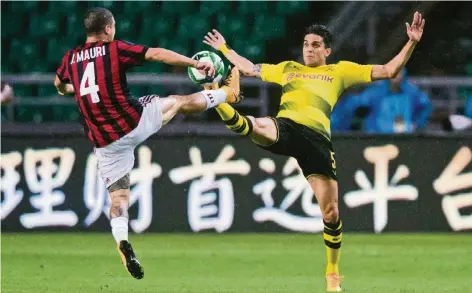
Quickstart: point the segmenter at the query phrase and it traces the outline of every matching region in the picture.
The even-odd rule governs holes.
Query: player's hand
[[[213,29],[212,32],[208,32],[203,41],[203,43],[204,43],[212,47],[216,50],[220,50],[220,49],[226,42],[223,36],[215,29]]]
[[[425,23],[425,21],[422,17],[422,16],[419,12],[415,12],[411,26],[410,25],[409,23],[406,23],[407,33],[411,41],[419,42],[422,36]]]
[[[207,76],[214,77],[216,70],[216,69],[211,63],[205,62],[197,62],[197,63],[194,67],[201,72]]]

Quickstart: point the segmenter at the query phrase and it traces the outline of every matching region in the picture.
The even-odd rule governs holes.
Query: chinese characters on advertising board
[[[136,149],[136,162],[131,174],[130,228],[135,232],[199,232],[203,231],[226,232],[298,232],[317,233],[323,230],[322,215],[316,200],[295,159],[269,154],[241,138],[184,138],[152,139]],[[386,138],[334,138],[336,153],[339,183],[339,204],[346,231],[382,232],[393,231],[472,231],[472,138],[415,138],[393,141]],[[1,171],[1,215],[3,231],[51,230],[68,231],[108,231],[110,202],[105,186],[98,174],[96,157],[87,142],[79,137],[60,141],[32,137],[19,140],[2,138]]]

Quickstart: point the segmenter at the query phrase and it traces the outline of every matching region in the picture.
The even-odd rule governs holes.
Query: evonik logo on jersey
[[[291,81],[293,79],[305,79],[320,80],[325,81],[331,83],[333,82],[334,77],[321,74],[311,74],[293,73],[289,73],[287,77],[287,82]]]

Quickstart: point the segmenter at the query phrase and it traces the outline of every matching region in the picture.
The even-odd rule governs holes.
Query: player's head
[[[317,24],[310,26],[306,28],[303,45],[303,58],[306,66],[310,66],[314,67],[326,64],[326,59],[331,53],[332,34],[331,33],[326,26]]]
[[[115,21],[112,13],[108,10],[104,8],[92,8],[87,11],[84,18],[84,26],[88,37],[94,36],[102,38],[106,41],[113,41],[115,34]]]

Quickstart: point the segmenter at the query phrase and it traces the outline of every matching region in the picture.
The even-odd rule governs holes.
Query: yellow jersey
[[[280,84],[283,92],[277,117],[281,117],[288,118],[298,123],[306,126],[319,132],[329,139],[331,138],[330,125],[330,115],[339,97],[345,89],[353,85],[364,83],[371,82],[371,73],[373,65],[361,65],[352,62],[342,61],[336,64],[325,65],[316,67],[308,67],[293,61],[286,61],[276,65],[266,64],[262,64],[261,69],[261,79],[264,81]]]

